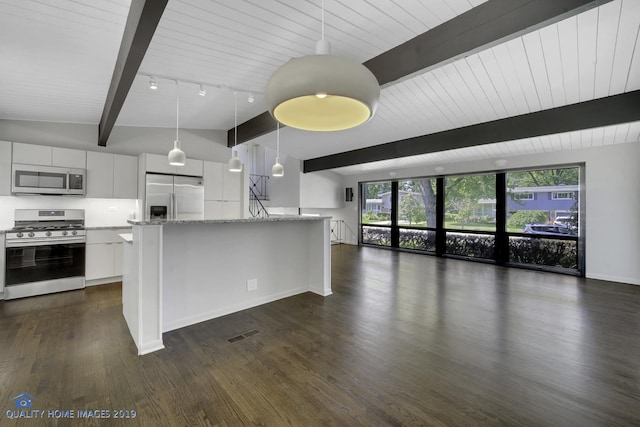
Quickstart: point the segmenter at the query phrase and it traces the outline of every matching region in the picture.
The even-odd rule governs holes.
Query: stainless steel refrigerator
[[[165,219],[169,220],[204,219],[204,194],[203,179],[199,177],[178,176],[146,173],[145,219]]]

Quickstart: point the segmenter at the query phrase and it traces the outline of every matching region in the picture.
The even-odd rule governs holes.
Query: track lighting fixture
[[[242,172],[242,165],[243,167],[242,161],[238,158],[237,147],[237,93],[238,92],[234,91],[234,149],[232,149],[232,157],[228,163],[228,170],[231,172]]]
[[[152,75],[147,73],[142,72],[137,74],[138,75],[148,79],[149,88],[153,90],[158,90],[158,80],[165,80],[176,81],[185,84],[198,86],[198,94],[205,97],[207,93],[207,89],[212,89],[239,93],[247,96],[247,100],[251,103],[255,102],[255,95],[262,95],[262,93],[254,90],[233,87],[212,82],[190,80],[164,75],[160,75],[156,74]]]

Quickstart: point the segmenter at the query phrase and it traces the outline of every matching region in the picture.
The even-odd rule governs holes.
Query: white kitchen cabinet
[[[138,173],[138,165],[137,158],[133,156],[119,155],[115,154],[114,157],[113,169],[114,173],[113,180],[113,198],[130,199],[136,199],[138,187],[137,185]]]
[[[13,143],[13,163],[39,165],[51,166],[52,162],[52,147],[31,144],[17,143]]]
[[[86,197],[103,198],[122,198],[135,199],[137,196],[137,158],[132,156],[119,155],[108,153],[93,152],[89,151],[87,153],[87,186]]]
[[[223,200],[223,178],[224,164],[215,162],[205,161],[204,164],[204,197],[205,201],[214,201]]]
[[[217,201],[205,200],[204,205],[204,219],[218,219],[223,218],[223,201]]]
[[[165,155],[161,155],[145,153],[145,168],[144,172],[155,173],[161,173],[179,175],[197,176],[202,178],[203,174],[203,160],[187,159],[184,166],[171,166],[168,161],[168,157]]]
[[[175,166],[169,165],[167,156],[145,153],[145,172],[158,173],[175,174]]]
[[[96,284],[109,283],[115,281],[119,281],[122,275],[123,255],[123,241],[118,234],[128,233],[132,232],[130,228],[120,228],[116,229],[92,230],[87,230],[85,278],[89,285]]]
[[[242,210],[240,201],[223,201],[222,208],[222,219],[233,219],[242,218]]]
[[[201,160],[191,159],[187,158],[184,166],[180,167],[175,167],[176,169],[175,174],[180,175],[185,175],[201,177],[203,176],[203,161]]]
[[[222,196],[222,200],[227,201],[240,201],[242,194],[242,178],[243,174],[236,172],[230,172],[227,168],[223,168],[223,184],[222,188],[223,192]]]
[[[226,164],[206,161],[204,164],[204,183],[205,205],[205,219],[224,219],[239,218],[243,217],[241,200],[242,196],[243,174],[239,173],[229,172]]]
[[[86,152],[82,150],[37,145],[20,143],[13,143],[13,163],[37,165],[54,166],[84,169],[86,168]]]
[[[54,166],[67,167],[71,168],[86,169],[86,151],[82,150],[71,149],[55,147],[52,147],[52,156],[51,165]]]
[[[114,257],[113,272],[114,276],[122,276],[123,272],[123,262],[124,244],[122,241],[118,243],[114,243],[113,247],[114,249]]]
[[[101,279],[114,276],[114,258],[115,254],[114,247],[114,243],[105,243],[101,244],[87,244],[85,254],[86,259],[85,276],[86,281]]]
[[[12,143],[7,141],[0,141],[0,196],[6,196],[11,194],[11,173]]]
[[[108,153],[92,152],[87,152],[87,180],[86,197],[97,198],[113,198],[114,167],[114,159],[113,154]]]

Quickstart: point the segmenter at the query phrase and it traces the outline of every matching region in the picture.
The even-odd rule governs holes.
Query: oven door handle
[[[41,246],[50,245],[75,244],[84,244],[87,240],[83,237],[78,238],[60,239],[55,240],[47,239],[40,239],[25,241],[26,240],[14,241],[6,241],[5,247],[9,248],[17,248],[24,247]]]

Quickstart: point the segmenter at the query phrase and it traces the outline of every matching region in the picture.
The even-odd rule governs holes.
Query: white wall
[[[267,191],[270,200],[264,206],[291,208],[298,208],[300,205],[300,178],[301,164],[300,160],[284,154],[280,152],[280,162],[283,164],[285,172],[283,177],[276,177],[270,176],[267,186]],[[271,168],[275,162],[275,151],[265,146],[265,169],[268,175],[271,175]]]
[[[300,208],[328,208],[335,209],[344,207],[345,190],[342,184],[342,176],[334,172],[328,171],[319,171],[300,175]]]
[[[106,147],[97,146],[98,134],[98,125],[9,120],[0,120],[0,140],[78,149],[90,151],[97,151],[138,156],[142,153],[166,154],[172,149],[175,138],[175,129],[169,128],[159,128],[119,126],[114,127]],[[180,134],[181,146],[188,158],[192,158],[220,162],[227,162],[231,155],[231,151],[226,145],[226,132],[221,130],[213,131],[209,130],[181,129]]]
[[[586,276],[590,278],[640,284],[640,221],[638,220],[640,211],[640,169],[637,164],[640,157],[640,143],[627,143],[580,150],[566,151],[517,157],[508,159],[507,169],[567,164],[584,162],[586,175],[585,192],[586,211],[583,216],[586,224],[585,236],[586,240]],[[349,229],[358,231],[358,182],[391,179],[388,172],[344,176],[343,186],[354,188],[354,202],[346,204],[345,208],[327,214],[336,217],[344,218]],[[445,165],[444,174],[453,174],[497,170],[490,159],[471,162],[463,162]],[[434,175],[433,169],[435,165],[426,165],[422,167],[398,170],[396,178]],[[357,244],[357,234],[355,234],[349,243]]]

